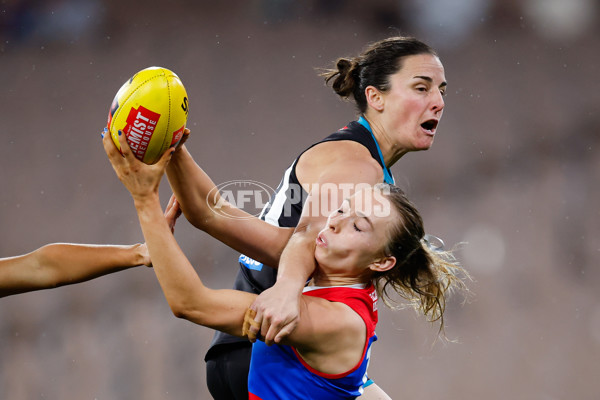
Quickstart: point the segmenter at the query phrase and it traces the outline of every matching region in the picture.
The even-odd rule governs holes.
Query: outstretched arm
[[[0,297],[38,290],[51,288],[78,283],[125,269],[140,265],[150,266],[150,259],[145,244],[138,244],[130,246],[104,245],[89,245],[56,243],[44,246],[30,253],[14,257],[0,259]]]
[[[172,154],[172,149],[168,150],[155,165],[145,165],[134,157],[123,136],[119,136],[123,156],[119,153],[108,134],[103,141],[105,150],[117,175],[132,195],[140,223],[153,264],[154,270],[166,298],[173,312],[177,316],[205,326],[242,337],[243,314],[256,295],[232,290],[213,290],[205,286],[175,240],[171,230],[173,226],[174,216],[168,213],[176,213],[173,200],[167,210],[167,219],[163,214],[160,204],[158,188],[168,162]]]
[[[181,206],[184,215],[194,226],[204,231],[234,249],[264,264],[276,267],[282,250],[293,231],[291,228],[279,228],[271,225],[235,207],[224,200],[213,182],[205,172],[195,161],[185,146],[178,146],[167,167],[167,175],[172,189]],[[190,133],[186,130],[186,139]]]

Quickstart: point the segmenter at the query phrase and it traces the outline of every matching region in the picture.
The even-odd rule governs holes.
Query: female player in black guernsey
[[[249,358],[251,351],[247,340],[218,331],[216,331],[213,341],[205,359],[207,363],[207,373],[210,390],[215,398],[227,398],[212,392],[230,395],[239,380],[232,382],[225,377],[227,372],[234,368],[241,370],[242,375],[248,373],[249,364],[230,360],[231,353],[227,350],[234,349],[235,354],[243,354]],[[296,172],[296,165],[302,153],[285,172],[283,179],[261,213],[260,218],[275,226],[293,228],[297,226],[308,194],[297,179]],[[234,289],[258,294],[273,286],[276,280],[277,269],[267,266],[241,253],[239,260],[240,268],[234,284]],[[361,118],[348,124],[347,126],[308,148],[305,152],[323,142],[346,141],[353,141],[365,147],[385,172],[385,183],[394,184],[392,174],[382,161],[379,148],[365,120]],[[240,394],[248,389],[238,384],[238,390]],[[213,382],[226,383],[226,389],[221,385],[214,385]]]
[[[269,241],[252,229],[261,221],[224,218],[212,212],[207,205],[207,195],[215,186],[195,162],[184,145],[175,152],[167,168],[169,182],[186,218],[195,226],[243,253],[240,257],[240,267],[234,288],[254,293],[262,293],[252,306],[257,312],[255,320],[261,325],[260,332],[267,344],[272,344],[293,329],[297,315],[297,303],[303,288],[314,268],[314,260],[310,256],[314,250],[315,239],[329,212],[339,207],[348,188],[394,181],[388,169],[407,152],[426,150],[431,147],[444,106],[443,95],[446,89],[444,69],[435,51],[417,39],[404,37],[393,37],[371,44],[359,57],[338,59],[336,67],[323,75],[339,96],[354,100],[361,118],[303,152],[286,171],[280,185],[261,215],[261,219],[274,226],[289,227],[290,236],[280,235]],[[206,357],[208,387],[215,399],[247,399],[247,377],[251,348],[249,342],[217,333]],[[317,205],[304,203],[309,191],[332,184],[339,190],[311,197],[321,201]],[[377,385],[369,385],[360,399],[387,398]],[[311,213],[306,210],[318,210],[323,212]]]

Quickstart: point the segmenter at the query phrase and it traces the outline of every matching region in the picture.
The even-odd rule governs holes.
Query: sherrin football
[[[107,126],[114,142],[119,150],[118,131],[122,131],[135,157],[147,164],[153,164],[158,161],[163,153],[172,146],[176,145],[182,138],[188,115],[188,100],[186,91],[179,77],[168,69],[160,67],[150,67],[140,71],[123,84],[115,96],[109,111]]]

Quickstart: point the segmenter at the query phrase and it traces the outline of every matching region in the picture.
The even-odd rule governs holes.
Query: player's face
[[[319,234],[316,241],[315,257],[321,269],[332,275],[352,277],[360,275],[366,271],[373,262],[382,258],[385,246],[389,239],[389,233],[398,215],[387,198],[383,195],[379,189],[366,189],[360,191],[342,203],[341,207],[329,216],[326,226]]]
[[[381,115],[383,119],[384,128],[387,135],[396,146],[407,151],[426,150],[432,145],[436,131],[444,109],[443,95],[446,89],[446,83],[444,69],[438,57],[428,54],[421,54],[403,58],[402,69],[390,77],[391,88],[383,93],[384,103],[384,109]]]

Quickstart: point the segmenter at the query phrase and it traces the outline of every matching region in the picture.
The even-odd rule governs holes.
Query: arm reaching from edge
[[[173,150],[168,150],[155,165],[147,165],[136,159],[129,148],[123,136],[119,136],[122,152],[122,156],[107,134],[103,141],[105,150],[117,175],[132,196],[153,265],[153,269],[174,315],[189,321],[238,336],[242,336],[242,326],[245,311],[256,296],[249,293],[231,290],[213,290],[204,286],[195,270],[177,243],[172,233],[178,210],[177,202],[173,198],[165,213],[161,210],[158,188]]]
[[[92,245],[56,243],[44,246],[24,255],[0,259],[0,297],[33,291],[58,287],[82,282],[125,269],[140,265],[151,266],[149,255],[145,244],[137,244],[129,246],[107,245]]]

